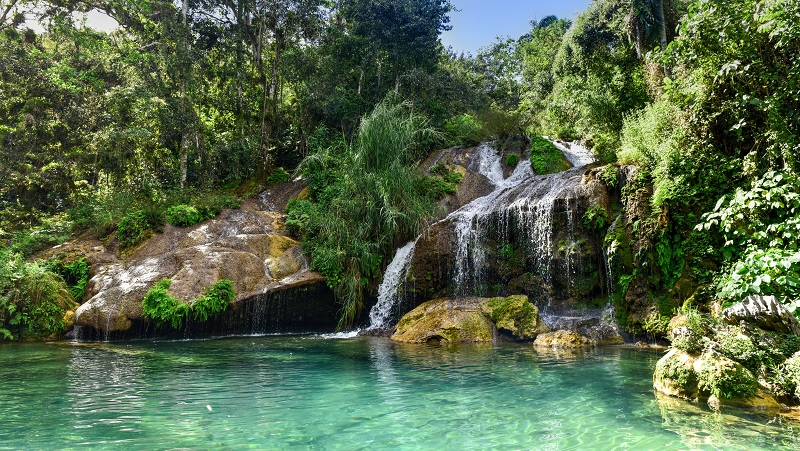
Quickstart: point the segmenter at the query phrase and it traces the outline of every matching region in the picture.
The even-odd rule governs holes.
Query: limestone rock
[[[781,407],[773,395],[762,389],[752,373],[738,362],[712,352],[705,352],[701,354],[691,354],[673,347],[667,354],[658,361],[653,378],[653,386],[656,391],[669,395],[696,401],[705,398],[710,406],[716,408],[727,405],[753,408],[763,410],[777,410]]]
[[[424,343],[429,341],[456,342],[475,342],[492,341],[495,336],[495,327],[484,313],[487,304],[485,299],[477,298],[461,298],[457,299],[441,299],[425,302],[404,316],[398,324],[396,332],[392,335],[391,340],[410,343]]]
[[[593,345],[590,339],[582,336],[576,332],[569,330],[556,330],[558,331],[541,334],[538,336],[533,344],[534,347],[551,348],[573,348],[588,347]]]
[[[126,331],[131,328],[133,322],[142,319],[141,301],[148,290],[158,281],[165,278],[172,279],[169,295],[187,301],[201,295],[204,289],[221,279],[231,279],[236,292],[235,304],[273,292],[324,283],[320,275],[309,270],[299,243],[284,234],[281,213],[263,210],[268,203],[268,198],[247,200],[240,209],[225,210],[216,218],[194,226],[183,228],[166,225],[164,231],[118,259],[110,259],[105,263],[99,261],[92,266],[93,275],[87,288],[88,300],[75,311],[75,324],[106,332]]]
[[[551,331],[540,318],[538,312],[538,308],[529,301],[527,296],[521,295],[514,295],[504,298],[492,298],[487,301],[487,313],[498,329],[505,330],[509,332],[518,338],[525,339],[533,339],[539,334]]]
[[[789,312],[785,308],[774,296],[757,296],[753,295],[748,297],[740,303],[727,308],[723,311],[721,315],[726,324],[737,325],[742,321],[764,330],[777,332],[782,334],[791,333],[796,335],[800,335],[800,322]]]

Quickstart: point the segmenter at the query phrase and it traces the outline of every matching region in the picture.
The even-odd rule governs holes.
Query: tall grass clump
[[[368,286],[379,278],[383,264],[400,243],[417,235],[435,211],[434,196],[426,179],[417,175],[411,166],[421,154],[418,144],[435,133],[421,117],[412,113],[408,104],[386,100],[376,106],[371,113],[363,118],[352,145],[345,147],[331,147],[311,155],[301,165],[300,169],[309,181],[315,203],[295,202],[288,208],[289,219],[296,228],[296,233],[305,238],[304,246],[312,256],[312,267],[326,276],[328,285],[333,289],[342,305],[339,328],[351,326],[363,307],[363,295]]]

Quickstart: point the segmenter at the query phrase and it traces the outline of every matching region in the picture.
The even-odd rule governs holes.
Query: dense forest
[[[447,0],[198,0],[179,2],[153,0],[0,0],[0,317],[0,333],[6,339],[46,337],[64,328],[63,313],[82,298],[89,272],[84,261],[36,261],[38,251],[88,232],[104,240],[114,235],[122,249],[135,246],[166,223],[188,225],[212,217],[267,186],[301,176],[310,187],[307,198],[290,203],[286,225],[302,241],[314,268],[322,273],[342,304],[340,326],[352,324],[396,249],[437,216],[436,202],[458,183],[456,174],[426,175],[415,169],[434,149],[494,140],[499,147],[518,136],[542,136],[585,143],[603,164],[638,166],[640,183],[652,187],[649,218],[637,227],[651,237],[652,248],[638,254],[615,284],[623,292],[638,276],[658,292],[669,293],[679,283],[691,285],[690,296],[699,307],[717,300],[734,304],[749,294],[774,294],[792,310],[800,299],[800,51],[800,2],[789,0],[596,0],[572,21],[550,16],[531,24],[530,32],[515,39],[498,39],[474,55],[456,54],[439,43],[453,7]],[[96,9],[118,21],[119,29],[109,34],[84,27],[81,13]],[[26,27],[24,13],[35,16],[45,31],[38,33]],[[663,311],[662,329],[673,312]]]

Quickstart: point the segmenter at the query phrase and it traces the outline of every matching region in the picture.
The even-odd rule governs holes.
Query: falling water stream
[[[552,263],[554,252],[553,232],[552,228],[553,212],[557,199],[566,198],[567,206],[576,202],[581,185],[583,167],[595,161],[592,152],[576,144],[566,145],[555,143],[574,168],[556,174],[536,175],[528,159],[523,159],[507,178],[503,178],[502,155],[487,144],[483,144],[476,149],[477,154],[468,169],[486,177],[494,186],[493,191],[466,204],[440,221],[452,223],[455,231],[456,241],[453,283],[455,294],[461,296],[477,294],[478,288],[486,285],[486,253],[483,245],[492,221],[499,221],[505,229],[514,224],[522,231],[536,262],[536,270],[545,282],[552,283]],[[399,299],[400,286],[408,270],[416,241],[399,249],[389,267],[380,288],[378,304],[370,312],[371,328],[388,327],[386,322]],[[572,272],[572,255],[567,255],[568,268]],[[572,223],[573,219],[568,211],[568,220]]]

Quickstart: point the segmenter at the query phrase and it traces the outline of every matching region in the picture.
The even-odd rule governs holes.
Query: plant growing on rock
[[[547,139],[541,136],[536,136],[531,139],[530,148],[530,159],[533,169],[536,174],[546,174],[559,172],[568,168],[564,161],[563,155],[553,143]]]
[[[184,302],[171,296],[167,292],[172,283],[171,279],[161,279],[150,289],[142,300],[143,316],[146,320],[154,322],[159,327],[168,324],[174,329],[179,329],[187,318],[192,317],[199,321],[205,321],[227,309],[228,305],[234,300],[235,296],[233,285],[231,281],[226,279],[219,280],[209,287],[202,296],[192,302]]]

